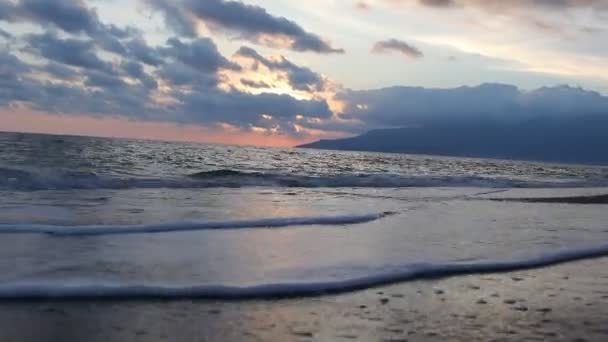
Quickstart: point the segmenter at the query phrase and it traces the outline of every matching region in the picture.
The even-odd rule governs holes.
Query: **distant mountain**
[[[553,162],[595,164],[608,165],[608,116],[584,116],[575,119],[544,120],[540,119],[510,124],[497,124],[493,122],[461,122],[448,125],[435,125],[427,127],[398,128],[373,130],[356,137],[333,140],[322,140],[309,144],[298,146],[305,148],[385,152],[470,157],[542,161]]]
[[[414,87],[396,87],[373,90],[353,91],[349,90],[336,97],[346,105],[342,118],[360,123],[359,133],[368,127],[368,132],[351,138],[319,141],[298,147],[329,149],[369,151],[528,160],[575,163],[608,164],[608,98],[596,92],[568,86],[546,87],[526,92],[509,85],[495,84],[483,84],[476,87],[462,87],[450,89],[433,89]]]

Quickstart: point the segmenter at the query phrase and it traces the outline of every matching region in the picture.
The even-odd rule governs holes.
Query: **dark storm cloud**
[[[0,38],[18,42],[20,47],[18,55],[5,51],[0,51],[0,106],[9,107],[18,102],[43,112],[104,117],[118,115],[138,120],[163,121],[210,125],[225,123],[244,129],[260,127],[296,134],[293,125],[297,118],[329,118],[332,114],[325,100],[300,100],[288,95],[242,93],[225,81],[223,72],[227,70],[238,75],[242,67],[221,54],[212,40],[204,37],[197,37],[185,11],[202,7],[192,2],[149,1],[169,15],[166,22],[188,39],[172,38],[160,46],[149,46],[138,29],[102,23],[95,10],[81,0],[30,0],[12,1],[0,0],[0,21],[35,23],[42,32],[16,35],[11,32],[0,31]],[[244,14],[251,10],[263,16],[259,29],[270,30],[268,20],[273,20],[285,27],[263,33],[252,33],[257,37],[262,34],[281,36],[289,35],[294,49],[328,52],[331,48],[315,36],[306,32],[294,23],[268,14],[260,8],[241,4],[215,1],[218,6],[237,6]],[[322,78],[311,70],[297,66],[284,58],[278,61],[264,60],[268,66],[285,72],[294,88],[303,89],[319,88],[322,84]],[[168,86],[161,94],[170,101],[156,102],[160,82]],[[242,84],[272,88],[272,86],[243,79]],[[224,29],[239,31],[225,15],[217,17],[230,23]],[[272,115],[272,120],[262,117],[262,113]]]
[[[79,77],[80,74],[72,69],[62,64],[54,62],[48,62],[45,66],[41,68],[41,71],[45,72],[59,79],[64,80],[73,80]]]
[[[34,22],[51,24],[67,32],[73,33],[84,32],[91,34],[95,33],[102,26],[95,11],[89,10],[83,1],[75,0],[20,0],[15,10],[17,15],[30,20]]]
[[[168,48],[161,49],[161,53],[166,56],[181,62],[197,70],[204,72],[215,72],[220,69],[240,70],[240,66],[226,59],[218,50],[214,42],[208,38],[198,38],[189,42],[183,42],[176,38],[170,38],[167,42]]]
[[[28,64],[24,63],[14,55],[8,52],[4,51],[0,51],[0,78],[8,80],[16,80],[20,75],[30,72],[31,68]]]
[[[22,0],[15,2],[11,2],[7,0],[0,0],[0,20],[15,21],[27,21],[43,25],[51,25],[64,31],[70,33],[86,33],[90,35],[96,34],[104,29],[104,25],[99,20],[97,13],[93,10],[87,7],[83,0]]]
[[[34,34],[28,35],[25,39],[31,49],[34,53],[53,61],[73,66],[108,71],[112,69],[111,64],[99,58],[95,51],[93,42],[88,40],[74,39],[70,38],[64,39],[58,37],[50,33],[43,34]]]
[[[310,51],[320,53],[344,53],[343,49],[333,47],[317,35],[307,31],[295,22],[283,17],[275,16],[269,13],[263,8],[258,6],[245,4],[239,1],[209,0],[202,1],[192,0],[181,0],[176,3],[168,0],[147,0],[151,6],[163,12],[167,25],[180,34],[191,37],[196,36],[195,23],[194,18],[202,21],[211,28],[234,33],[240,38],[249,40],[261,44],[271,45],[275,43],[269,43],[268,38],[279,40],[289,39],[288,48],[297,51]]]
[[[293,124],[300,115],[306,118],[329,118],[332,114],[325,100],[300,100],[288,95],[243,93],[234,89],[227,91],[219,89],[220,78],[218,71],[224,68],[236,69],[235,65],[220,55],[212,42],[200,39],[188,43],[171,39],[161,50],[162,62],[158,67],[146,66],[137,59],[126,57],[118,64],[112,65],[95,55],[93,42],[71,38],[61,39],[49,33],[41,35],[28,35],[25,42],[31,44],[26,50],[35,56],[48,60],[43,66],[33,66],[6,52],[0,53],[0,106],[9,106],[16,101],[25,102],[33,109],[51,113],[100,116],[120,115],[139,120],[164,121],[209,125],[227,123],[240,128],[265,127],[271,124],[262,118],[262,114],[273,115],[272,129],[295,135]],[[168,95],[175,100],[168,104],[156,103],[150,99],[160,78],[166,83],[173,86]],[[41,71],[54,77],[52,82],[35,79],[28,76]],[[57,80],[71,81],[69,84]]]
[[[158,88],[158,84],[156,80],[151,76],[145,72],[144,67],[142,64],[136,61],[123,61],[121,66],[123,70],[128,76],[137,80],[147,89],[154,90]]]
[[[119,77],[95,71],[91,71],[87,73],[87,77],[85,83],[85,85],[92,87],[107,88],[105,89],[112,88],[123,88],[128,85]]]
[[[422,52],[417,48],[411,45],[406,42],[396,39],[390,39],[388,40],[376,42],[372,48],[371,52],[378,54],[393,52],[397,52],[402,54],[409,58],[415,59],[420,58],[424,56]]]
[[[276,61],[265,58],[252,48],[246,47],[241,47],[236,53],[237,56],[246,57],[265,66],[269,69],[275,71],[282,71],[286,73],[289,83],[294,90],[309,91],[321,91],[325,88],[325,83],[322,76],[308,68],[299,66],[291,62],[282,56]]]
[[[219,83],[219,77],[214,73],[203,73],[187,65],[180,62],[174,62],[170,63],[167,63],[158,68],[156,72],[159,77],[163,79],[171,85],[178,86],[192,86],[198,88],[210,89],[216,87]]]
[[[67,33],[76,34],[84,34],[94,39],[95,43],[105,50],[111,52],[122,55],[126,53],[126,49],[120,40],[139,35],[139,32],[133,28],[120,28],[112,24],[106,25],[100,22],[97,12],[93,9],[88,7],[84,1],[80,0],[21,0],[15,3],[0,0],[0,20],[4,20],[12,22],[21,21],[27,21],[44,27],[51,26],[59,29]]]
[[[322,100],[299,100],[287,95],[264,93],[255,95],[234,91],[228,92],[203,92],[192,94],[185,94],[181,98],[188,119],[194,122],[226,122],[230,124],[245,127],[250,124],[259,121],[261,114],[267,114],[281,121],[293,122],[298,114],[303,114],[311,117],[326,118],[331,117],[331,112],[326,102]]]
[[[158,66],[164,62],[158,50],[158,49],[150,47],[143,39],[139,38],[134,38],[124,44],[129,54],[133,57],[145,64],[152,66]]]
[[[105,50],[111,52],[121,55],[127,54],[127,51],[123,44],[119,40],[114,37],[110,35],[100,35],[96,40],[100,47]]]

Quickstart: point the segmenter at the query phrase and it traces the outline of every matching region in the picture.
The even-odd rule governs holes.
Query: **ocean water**
[[[608,168],[602,167],[372,153],[247,147],[8,133],[0,133],[0,298],[79,297],[218,297],[241,298],[298,295],[315,295],[425,277],[537,267],[570,260],[608,254],[608,211],[605,204],[549,203],[519,201],[524,198],[587,196],[608,194]]]

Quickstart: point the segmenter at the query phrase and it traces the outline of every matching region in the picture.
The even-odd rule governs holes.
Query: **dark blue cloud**
[[[8,0],[0,0],[0,20],[8,21],[13,22],[11,21],[16,21],[18,16],[17,6],[12,2]]]
[[[271,60],[264,57],[254,50],[248,47],[241,47],[236,53],[237,56],[245,57],[263,65],[272,70],[284,71],[287,75],[288,80],[293,89],[304,91],[322,91],[325,87],[325,82],[322,76],[308,68],[299,66],[286,59],[285,57],[281,56],[280,60]]]
[[[4,20],[13,22],[18,21],[26,21],[34,23],[44,27],[50,26],[71,34],[83,34],[93,39],[95,43],[105,50],[111,52],[122,55],[127,52],[121,40],[141,35],[139,31],[133,28],[120,28],[112,24],[106,25],[100,21],[96,11],[88,6],[83,0],[21,0],[15,3],[10,3],[6,1],[0,2],[0,20]]]
[[[96,71],[88,71],[86,78],[85,85],[91,87],[106,88],[124,88],[128,86],[120,77]]]
[[[0,106],[6,107],[17,101],[25,102],[33,109],[51,113],[100,116],[111,115],[120,115],[139,120],[166,121],[206,125],[225,123],[244,129],[255,127],[267,127],[289,134],[297,134],[294,124],[301,115],[307,118],[329,118],[332,114],[325,100],[300,100],[288,95],[268,94],[249,94],[232,89],[227,91],[219,88],[219,71],[227,68],[238,72],[236,65],[220,55],[212,41],[203,39],[185,42],[174,39],[169,41],[166,46],[159,48],[160,64],[156,68],[128,55],[122,57],[122,61],[113,65],[96,55],[94,43],[88,40],[71,38],[60,38],[50,33],[27,36],[24,42],[30,45],[25,50],[38,59],[47,62],[41,66],[31,65],[6,52],[0,53]],[[153,102],[152,95],[161,79],[164,83],[173,86],[167,95],[173,98],[172,102],[164,104]],[[41,71],[54,77],[52,81],[44,81],[28,76]],[[272,121],[262,118],[262,114],[273,115]]]
[[[129,55],[140,61],[145,64],[152,66],[158,66],[164,62],[158,50],[158,49],[150,47],[143,39],[139,38],[135,38],[131,40],[126,42],[125,45]]]
[[[16,41],[20,47],[19,56],[5,51],[0,52],[0,106],[9,107],[17,102],[24,103],[32,109],[50,113],[99,116],[120,115],[139,120],[168,121],[208,125],[227,123],[240,128],[265,127],[296,135],[294,124],[302,116],[308,118],[329,118],[332,114],[325,100],[301,100],[288,95],[243,93],[223,82],[223,72],[227,70],[238,74],[243,68],[221,54],[212,39],[195,36],[184,27],[180,32],[191,39],[171,38],[161,46],[149,46],[139,31],[129,27],[123,28],[101,22],[95,10],[81,0],[24,0],[12,2],[0,0],[0,21],[36,23],[43,32],[22,35],[0,32],[7,39]],[[268,67],[286,72],[291,83],[298,89],[316,89],[322,86],[322,78],[311,70],[297,66],[284,58],[279,61],[264,60]],[[171,86],[164,89],[163,96],[170,97],[173,101],[155,102],[155,95],[160,83]],[[170,11],[174,3],[166,2],[163,11]],[[181,18],[167,18],[175,25]],[[299,44],[306,42],[306,37],[298,37]],[[262,114],[272,115],[273,119],[263,118]],[[164,2],[156,1],[159,7]],[[185,8],[183,2],[180,11]],[[41,74],[47,77],[35,77]]]
[[[74,33],[84,32],[92,34],[99,30],[101,24],[95,11],[90,10],[83,1],[75,0],[21,0],[18,5],[17,14],[34,22],[51,24],[67,32]]]
[[[30,72],[32,68],[27,64],[23,62],[18,58],[14,55],[6,51],[0,51],[0,78],[7,80],[15,80],[21,75]]]
[[[127,61],[123,61],[122,65],[122,69],[126,75],[137,80],[144,86],[150,89],[157,89],[158,85],[155,79],[145,72],[144,67],[141,63],[136,61],[128,60]]]
[[[73,80],[77,79],[80,75],[79,73],[71,68],[59,63],[53,62],[48,62],[45,66],[41,67],[40,71],[47,73],[58,79],[63,80]]]
[[[432,89],[417,87],[395,87],[373,90],[347,91],[339,94],[335,97],[346,104],[344,118],[361,120],[368,128],[383,127],[424,126],[442,124],[451,124],[459,122],[488,121],[499,123],[515,123],[541,118],[550,119],[565,116],[575,117],[580,114],[608,114],[608,98],[598,93],[565,86],[539,89],[529,92],[524,92],[513,86],[498,84],[486,84],[476,87],[462,87],[451,89]]]
[[[76,39],[70,38],[62,39],[51,33],[33,34],[29,35],[25,38],[30,48],[34,53],[53,61],[73,66],[101,70],[108,72],[112,70],[111,64],[99,58],[95,51],[93,42],[89,40]]]
[[[179,34],[190,37],[196,37],[195,18],[201,20],[213,28],[235,34],[240,38],[263,44],[267,44],[267,36],[289,41],[288,48],[297,51],[310,51],[320,53],[344,53],[343,49],[335,48],[318,36],[305,30],[295,22],[283,17],[275,16],[269,13],[262,7],[245,4],[239,1],[211,0],[200,1],[192,0],[181,0],[177,1],[163,0],[147,0],[148,4],[164,13],[165,20],[168,26],[172,28]]]
[[[197,70],[204,72],[215,72],[220,69],[240,70],[240,66],[228,60],[220,54],[214,42],[208,38],[198,38],[189,42],[183,42],[176,38],[170,38],[167,42],[168,47],[160,50],[166,56],[183,63]]]
[[[259,121],[261,114],[271,115],[277,119],[290,122],[295,122],[296,116],[302,113],[312,117],[327,118],[332,114],[326,102],[322,100],[299,100],[287,95],[283,95],[266,93],[254,95],[235,91],[229,92],[204,92],[183,94],[180,98],[183,104],[183,108],[187,114],[186,117],[194,121],[226,122],[234,125],[241,126]]]
[[[407,57],[416,59],[425,56],[419,49],[412,45],[404,41],[396,39],[387,39],[389,40],[380,41],[376,42],[372,48],[372,53],[380,53],[397,52],[402,54]]]

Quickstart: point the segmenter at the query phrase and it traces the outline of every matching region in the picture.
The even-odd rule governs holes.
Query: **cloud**
[[[84,34],[94,39],[95,44],[107,51],[122,55],[127,52],[121,40],[137,36],[141,33],[133,28],[120,28],[112,24],[107,25],[101,22],[95,9],[91,8],[82,0],[21,0],[15,3],[0,0],[0,19],[11,22],[26,21],[45,27],[51,26],[70,34]]]
[[[293,63],[282,56],[277,60],[273,60],[266,58],[253,49],[248,47],[243,46],[234,54],[237,56],[248,58],[263,65],[272,71],[281,71],[286,73],[289,84],[293,89],[298,90],[311,92],[316,91],[323,91],[325,87],[325,82],[322,76],[308,68],[299,66]]]
[[[560,117],[576,117],[582,115],[605,115],[608,111],[608,97],[602,96],[598,93],[565,86],[542,88],[528,92],[524,92],[513,86],[500,84],[484,84],[477,87],[462,87],[450,89],[432,89],[417,87],[395,87],[372,90],[348,91],[338,94],[337,99],[345,103],[343,118],[363,121],[368,128],[446,125],[457,123],[489,121],[503,123],[523,122],[535,119],[556,120]]]
[[[604,10],[608,9],[608,4],[603,0],[416,0],[420,4],[431,7],[444,8],[469,7],[477,7],[492,11],[501,11],[520,8],[534,8],[558,10],[576,8],[588,8],[600,10]],[[394,2],[407,2],[403,0],[390,0]]]
[[[196,23],[193,16],[185,10],[185,9],[182,5],[181,0],[171,1],[173,0],[144,0],[146,4],[162,13],[165,21],[165,25],[179,35],[191,38],[197,37]]]
[[[419,4],[420,3],[427,6],[434,7],[448,7],[455,6],[456,2],[453,0],[419,0]]]
[[[19,37],[21,48],[19,56],[4,51],[0,53],[0,107],[10,108],[15,105],[25,106],[31,110],[72,115],[87,115],[97,117],[120,116],[142,121],[187,123],[216,128],[225,125],[247,131],[294,136],[300,134],[295,126],[298,118],[325,119],[333,115],[326,101],[322,99],[297,99],[290,95],[269,93],[252,94],[241,92],[232,87],[227,90],[219,86],[223,78],[222,72],[229,71],[239,75],[243,71],[241,66],[223,56],[211,39],[202,37],[186,40],[170,37],[163,46],[150,46],[142,39],[129,32],[112,32],[117,39],[126,39],[121,43],[125,49],[120,53],[110,55],[101,52],[104,48],[86,35],[60,34],[50,30],[44,33],[28,34]],[[314,83],[313,72],[283,59],[279,61],[266,61],[293,74],[294,82],[302,85]]]
[[[156,74],[170,85],[175,86],[195,87],[195,88],[200,89],[215,88],[219,83],[219,79],[216,73],[203,73],[181,62],[171,62],[163,65],[156,70]]]
[[[241,78],[240,81],[241,84],[247,87],[257,89],[262,89],[266,88],[267,89],[272,88],[272,85],[262,81],[258,81],[246,79]]]
[[[75,80],[81,75],[73,69],[62,64],[55,62],[50,61],[45,65],[40,68],[40,71],[49,74],[53,77],[60,80],[68,80],[66,81]]]
[[[228,60],[220,54],[214,42],[208,38],[198,38],[192,41],[184,43],[177,38],[170,38],[167,42],[168,48],[164,48],[160,49],[161,53],[195,69],[205,72],[215,72],[222,69],[240,70],[240,66]]]
[[[357,1],[354,6],[355,8],[356,9],[362,11],[367,11],[371,10],[371,7],[367,2],[363,1]]]
[[[257,123],[262,119],[260,115],[264,114],[288,123],[294,121],[298,115],[304,115],[321,118],[329,118],[332,114],[325,100],[298,100],[289,95],[265,93],[255,95],[234,91],[227,92],[204,92],[185,94],[179,97],[188,119],[194,122],[224,122],[241,127]]]
[[[159,86],[155,79],[145,72],[144,67],[140,62],[129,60],[125,60],[127,61],[123,61],[121,66],[126,75],[134,79],[138,80],[141,84],[147,88],[151,89],[155,89]]]
[[[15,80],[22,74],[29,72],[31,68],[28,64],[24,63],[14,55],[9,53],[5,51],[0,51],[0,78],[7,80]]]
[[[163,63],[163,59],[158,50],[159,49],[151,48],[146,42],[146,41],[139,37],[137,37],[129,41],[124,44],[129,55],[147,65],[152,66],[158,66]]]
[[[200,20],[213,31],[237,34],[236,38],[248,40],[262,45],[279,46],[302,52],[308,51],[320,53],[344,53],[343,49],[333,47],[326,41],[317,35],[307,31],[295,22],[283,17],[275,16],[269,13],[263,8],[258,6],[245,4],[239,1],[211,0],[200,1],[194,0],[181,0],[176,3],[168,0],[148,0],[149,5],[163,12],[166,24],[180,34],[190,37],[197,36],[196,29],[196,21]]]
[[[16,7],[11,1],[7,0],[0,0],[0,20],[8,21],[12,21],[16,20]]]
[[[102,26],[95,11],[89,10],[83,1],[75,0],[55,0],[51,1],[45,0],[21,0],[18,4],[15,10],[16,15],[30,20],[34,22],[51,24],[67,32],[74,33],[83,32],[94,34]]]
[[[8,40],[12,40],[14,38],[13,35],[6,31],[0,28],[0,38],[3,38]]]
[[[29,50],[38,55],[57,62],[73,66],[106,71],[110,71],[112,68],[111,64],[99,58],[94,49],[94,44],[92,41],[68,38],[62,39],[51,33],[33,34],[29,35],[25,38],[29,46]]]
[[[388,39],[390,40],[380,41],[375,43],[371,50],[373,53],[380,54],[392,52],[396,52],[400,53],[409,58],[414,59],[421,58],[425,55],[417,48],[403,41],[395,39]]]
[[[362,11],[368,11],[372,8],[371,7],[367,2],[363,1],[357,1],[355,4],[355,9]]]
[[[506,19],[520,21],[510,25],[516,25],[520,23],[533,30],[547,34],[575,34],[577,30],[581,31],[586,27],[586,23],[596,20],[605,21],[605,16],[608,11],[608,2],[603,0],[380,0],[387,4],[401,6],[419,6],[448,12],[454,14],[469,10],[478,11],[469,18],[471,23],[483,24],[483,16],[487,16],[489,21],[485,27],[493,27]],[[585,18],[583,23],[577,23],[578,18]],[[510,26],[509,31],[514,29]]]
[[[91,87],[97,87],[107,89],[126,88],[128,85],[119,77],[95,71],[89,71],[86,78],[85,85]]]

